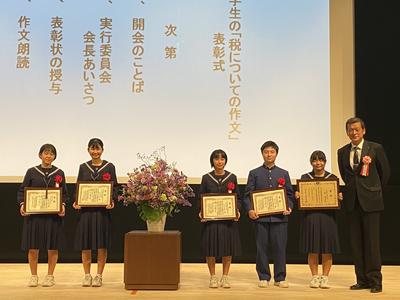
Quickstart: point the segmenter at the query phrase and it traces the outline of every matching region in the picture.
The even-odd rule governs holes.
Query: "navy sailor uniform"
[[[241,254],[241,245],[237,221],[225,220],[220,221],[210,221],[202,223],[202,230],[201,237],[203,253],[206,257],[215,257],[219,258],[223,256],[237,256]],[[238,201],[238,205],[240,205],[240,199],[236,175],[225,170],[225,175],[216,175],[214,171],[203,175],[200,188],[200,194],[213,193],[227,193],[228,189],[227,187],[228,183],[233,183],[235,187],[232,192],[237,194]]]
[[[301,218],[300,229],[300,237],[299,244],[300,252],[305,253],[319,253],[323,254],[328,253],[340,253],[340,247],[336,219],[336,210],[305,210]],[[314,172],[301,175],[301,179],[315,179]],[[325,171],[325,176],[320,178],[329,179],[337,179],[337,177],[331,173]]]
[[[61,217],[56,214],[33,214],[24,217],[21,246],[22,250],[36,249],[43,250],[58,250],[64,246],[63,223],[63,217]],[[34,187],[45,188],[56,187],[56,183],[55,180],[56,176],[61,176],[62,180],[59,184],[62,189],[62,201],[65,206],[67,199],[67,191],[64,172],[60,169],[54,166],[50,168],[44,168],[40,165],[28,169],[22,183],[19,188],[17,198],[19,205],[23,205],[24,201],[24,191],[25,187]]]
[[[75,248],[78,250],[86,250],[109,249],[111,242],[111,210],[107,209],[104,207],[82,207],[79,212],[78,222],[75,240]],[[104,160],[103,161],[101,166],[93,166],[91,160],[80,165],[77,181],[104,181],[103,176],[108,173],[113,184],[114,191],[113,192],[113,200],[117,199],[117,185],[118,185],[115,168],[113,164]]]

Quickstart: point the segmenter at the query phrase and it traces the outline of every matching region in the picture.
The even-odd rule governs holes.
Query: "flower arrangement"
[[[175,164],[168,164],[166,160],[165,146],[153,152],[150,156],[138,154],[138,158],[144,163],[140,166],[135,168],[133,172],[128,174],[129,179],[126,185],[123,185],[122,194],[118,199],[126,205],[133,203],[136,205],[140,216],[144,221],[157,221],[164,215],[172,216],[173,213],[179,212],[179,205],[186,206],[191,206],[191,203],[186,198],[193,197],[194,193],[192,189],[187,183],[187,177],[175,167]]]
[[[286,183],[284,178],[280,178],[276,181],[278,181],[278,187],[284,187],[285,183]]]

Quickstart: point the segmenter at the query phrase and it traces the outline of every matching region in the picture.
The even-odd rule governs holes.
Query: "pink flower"
[[[111,177],[110,173],[106,172],[108,173],[104,173],[102,177],[103,180],[106,181],[110,181]]]
[[[372,161],[371,157],[369,156],[364,156],[362,159],[363,164],[360,173],[360,175],[366,177],[369,175],[369,165]]]
[[[285,179],[283,178],[279,178],[278,181],[278,185],[279,187],[283,187],[285,184]]]
[[[62,181],[62,176],[58,175],[56,175],[54,180],[56,181],[54,182],[60,184]]]
[[[362,160],[363,163],[365,164],[369,164],[373,161],[372,160],[370,156],[364,156]]]
[[[63,179],[62,176],[58,175],[56,175],[54,179],[55,183],[55,187],[56,187],[58,188]]]
[[[227,185],[228,193],[232,193],[232,192],[235,188],[235,184],[233,182],[229,182]]]

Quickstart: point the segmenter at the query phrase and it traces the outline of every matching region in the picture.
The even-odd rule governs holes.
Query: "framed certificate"
[[[24,192],[24,200],[23,209],[26,214],[59,214],[62,210],[62,188],[47,188],[25,187]]]
[[[298,190],[300,194],[299,205],[299,209],[307,210],[318,209],[339,209],[340,207],[338,198],[339,188],[338,190],[339,183],[339,179],[303,179],[297,180],[297,184]]]
[[[77,182],[76,193],[76,201],[79,206],[86,207],[100,207],[110,205],[112,200],[113,186],[113,182],[109,181],[101,182],[100,181],[96,182],[91,181],[89,182]]]
[[[281,214],[288,209],[288,205],[287,196],[284,187],[278,187],[276,188],[272,188],[263,190],[259,190],[251,192],[251,200],[253,208],[259,216],[264,216],[277,214]]]
[[[201,213],[202,219],[209,221],[218,220],[232,220],[238,218],[237,207],[237,195],[234,193],[224,193],[220,194],[201,194]]]

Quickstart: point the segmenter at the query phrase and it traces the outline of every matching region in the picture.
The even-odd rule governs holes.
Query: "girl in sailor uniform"
[[[107,252],[110,246],[111,234],[110,236],[111,222],[111,209],[114,208],[114,200],[117,196],[117,185],[118,185],[115,168],[113,164],[101,158],[104,149],[102,140],[93,137],[88,144],[88,152],[92,159],[80,165],[77,181],[112,181],[114,189],[113,194],[113,199],[110,204],[105,207],[80,207],[75,200],[73,207],[80,212],[79,216],[75,242],[75,248],[81,251],[83,268],[85,273],[82,284],[82,286],[87,287],[91,286],[98,287],[102,286],[102,276],[107,258]],[[90,273],[92,258],[92,250],[97,250],[97,274],[93,279]]]
[[[31,274],[28,286],[33,287],[38,286],[38,279],[37,270],[39,250],[46,250],[48,254],[48,274],[43,281],[42,286],[47,287],[53,286],[55,282],[53,274],[58,260],[58,250],[63,243],[64,238],[63,233],[63,218],[65,215],[65,206],[67,198],[67,192],[64,172],[52,164],[57,155],[56,148],[50,144],[44,144],[39,151],[39,157],[42,161],[40,165],[28,169],[18,192],[17,198],[20,205],[20,213],[24,218],[21,247],[23,251],[28,251],[28,258]],[[60,214],[35,214],[27,215],[24,210],[24,191],[26,187],[48,188],[59,187],[62,189],[62,208]]]
[[[241,246],[239,233],[237,219],[233,221],[229,220],[219,221],[206,221],[201,219],[203,225],[201,234],[202,246],[206,259],[210,275],[209,288],[216,288],[221,285],[224,288],[230,288],[230,284],[228,278],[229,269],[232,260],[232,256],[240,255],[241,251]],[[237,177],[232,173],[226,170],[225,167],[228,159],[226,153],[222,150],[218,149],[213,151],[210,156],[210,162],[211,166],[214,170],[202,176],[200,190],[200,194],[215,193],[236,193],[239,205],[240,201],[239,192],[237,184]],[[215,274],[215,266],[217,258],[222,258],[223,270],[223,275],[219,282]]]
[[[310,283],[310,288],[329,288],[328,277],[332,264],[332,254],[340,252],[340,247],[337,228],[335,210],[310,210],[304,212],[301,220],[300,229],[300,252],[308,254],[308,262],[312,275]],[[300,179],[337,179],[337,177],[325,170],[326,158],[325,154],[321,151],[317,150],[312,153],[310,158],[310,162],[313,168],[311,172],[302,175]],[[322,258],[322,275],[318,276],[319,254]],[[294,196],[298,199],[301,197],[297,191]],[[339,193],[338,199],[342,200],[342,193]]]

